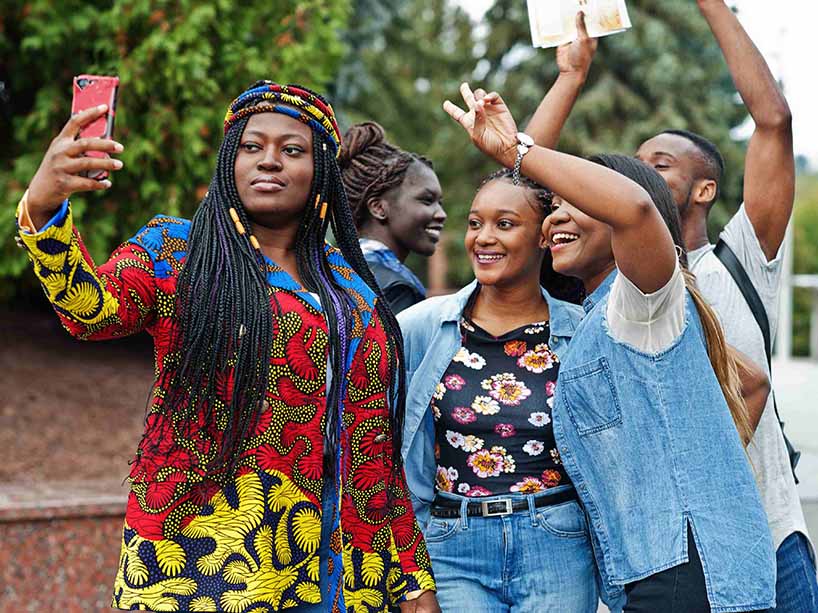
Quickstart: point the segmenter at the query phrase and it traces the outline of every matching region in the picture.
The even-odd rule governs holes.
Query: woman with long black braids
[[[69,195],[111,186],[81,177],[87,169],[119,170],[123,164],[114,158],[83,157],[86,151],[122,152],[122,146],[112,141],[76,138],[81,128],[104,114],[104,106],[74,115],[51,145],[19,206],[20,236],[47,295],[66,329],[77,338],[99,340],[147,330],[154,338],[157,376],[147,411],[146,426],[130,475],[131,487],[112,606],[122,609],[177,611],[383,611],[398,602],[402,611],[438,611],[429,559],[408,499],[400,456],[404,398],[402,338],[393,315],[383,301],[361,253],[336,160],[340,140],[332,108],[321,96],[301,87],[263,81],[241,94],[228,108],[215,176],[192,221],[166,216],[155,217],[100,267],[92,262],[72,221]],[[324,235],[331,224],[339,248],[327,246]]]

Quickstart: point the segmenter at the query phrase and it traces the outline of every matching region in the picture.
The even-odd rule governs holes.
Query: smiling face
[[[314,171],[312,147],[313,143],[312,129],[301,122],[281,113],[263,112],[250,116],[241,138],[234,167],[237,191],[248,215],[253,222],[266,227],[276,228],[300,223],[300,218],[310,193]]]
[[[693,143],[680,135],[663,133],[656,136],[644,142],[639,148],[636,154],[636,158],[654,168],[664,179],[670,188],[680,213],[683,217],[690,206],[693,193],[696,186],[698,173],[697,162],[698,151]]]
[[[532,278],[539,279],[545,245],[545,241],[541,231],[543,213],[528,187],[513,186],[508,180],[496,179],[484,185],[476,195],[468,217],[468,227],[465,238],[465,246],[471,261],[475,276],[482,285],[510,286]]]
[[[383,195],[383,200],[386,204],[386,222],[389,231],[398,247],[398,257],[405,258],[409,253],[414,252],[428,257],[434,253],[447,216],[442,205],[442,190],[437,176],[433,170],[420,161],[415,161],[408,168],[404,179],[400,186]]]
[[[592,286],[594,281],[604,277],[614,268],[615,264],[611,241],[611,227],[588,216],[557,195],[553,195],[551,212],[544,221],[542,230],[550,245],[553,267],[556,272],[581,279],[586,287]]]

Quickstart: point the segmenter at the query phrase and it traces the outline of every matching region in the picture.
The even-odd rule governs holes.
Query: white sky
[[[795,153],[807,156],[813,168],[818,168],[818,4],[810,0],[779,0],[772,2],[765,0],[733,0],[732,4],[738,6],[740,20],[767,60],[774,74],[783,81],[786,95],[794,117]],[[492,5],[494,0],[453,0],[457,4],[463,6],[476,20]]]

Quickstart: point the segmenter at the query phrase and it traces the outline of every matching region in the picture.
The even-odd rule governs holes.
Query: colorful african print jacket
[[[269,260],[267,277],[277,301],[270,300],[277,322],[270,363],[271,374],[264,410],[254,433],[243,442],[241,469],[223,488],[207,478],[200,465],[206,451],[219,440],[219,432],[206,424],[190,438],[180,439],[178,431],[166,440],[141,442],[130,476],[131,485],[113,601],[114,608],[183,611],[269,612],[320,601],[318,549],[321,531],[323,448],[320,424],[326,410],[327,326],[317,300]],[[346,378],[341,457],[340,511],[330,538],[329,585],[339,589],[322,600],[332,602],[331,611],[382,612],[410,591],[434,588],[429,557],[410,504],[404,478],[391,479],[391,439],[388,435],[386,336],[374,307],[375,296],[336,250],[328,247],[327,255],[336,280],[353,294],[358,305]],[[185,256],[190,221],[159,215],[115,251],[107,263],[96,268],[74,227],[67,203],[39,234],[19,233],[36,273],[65,328],[76,338],[97,340],[120,337],[146,329],[155,339],[156,377],[175,356],[169,338],[174,321],[176,280]],[[164,419],[157,409],[165,392],[156,384],[146,420]],[[386,483],[402,494],[397,505],[387,506]]]

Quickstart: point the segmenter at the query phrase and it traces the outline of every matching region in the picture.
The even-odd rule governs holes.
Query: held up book
[[[625,0],[527,0],[528,12],[533,46],[545,48],[558,46],[577,39],[576,14],[581,11],[585,14],[585,20],[589,35],[595,38],[621,32],[631,27],[631,24]]]

